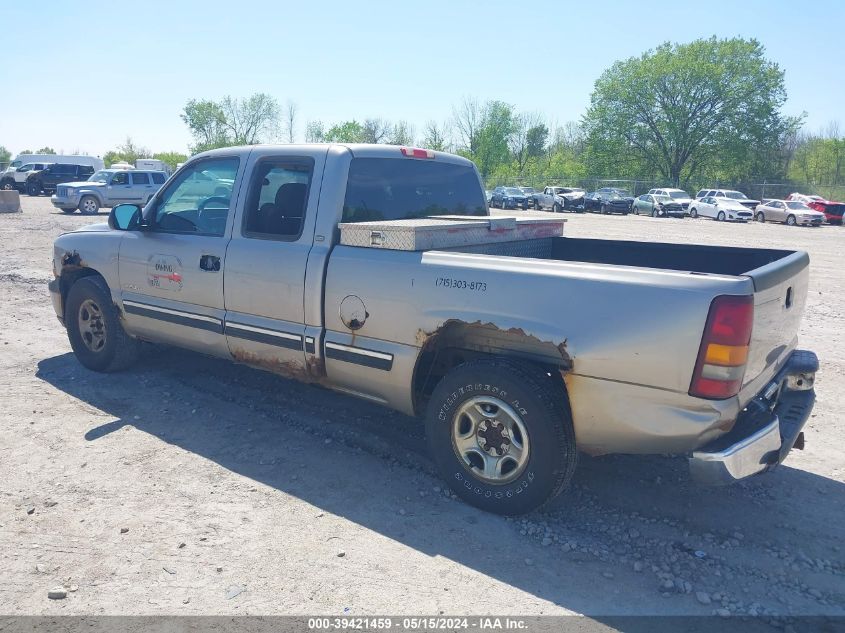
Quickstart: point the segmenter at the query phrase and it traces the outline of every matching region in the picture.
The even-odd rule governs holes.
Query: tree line
[[[816,134],[803,129],[806,113],[791,117],[782,112],[787,97],[783,69],[766,57],[764,47],[754,39],[712,37],[683,44],[665,43],[636,57],[615,62],[596,80],[588,108],[579,120],[557,125],[541,112],[521,112],[507,102],[466,97],[454,105],[447,120],[429,120],[419,129],[404,119],[393,121],[378,117],[335,121],[307,120],[303,122],[296,102],[281,103],[268,93],[257,93],[247,98],[189,99],[180,115],[192,137],[191,153],[222,147],[267,142],[338,142],[413,145],[460,154],[474,161],[487,185],[516,184],[539,186],[549,183],[576,184],[591,180],[610,179],[652,182],[694,190],[705,185],[793,181],[813,190],[826,189],[829,196],[840,186],[845,196],[845,135],[836,122]],[[103,157],[107,165],[144,157],[159,158],[174,166],[188,157],[178,152],[153,153],[129,139]]]

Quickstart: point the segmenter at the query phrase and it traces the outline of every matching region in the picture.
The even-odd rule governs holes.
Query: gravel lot
[[[597,617],[621,614],[845,615],[845,457],[845,337],[845,291],[842,280],[845,227],[793,228],[777,225],[729,225],[706,220],[664,220],[630,216],[568,215],[568,235],[806,249],[812,261],[810,292],[800,342],[821,358],[816,410],[806,428],[806,451],[794,451],[779,470],[726,489],[697,489],[688,479],[683,458],[583,457],[572,488],[544,513],[513,520],[487,515],[450,498],[425,456],[420,422],[360,401],[189,352],[157,348],[129,372],[108,376],[85,371],[75,360],[47,297],[52,240],[62,232],[94,221],[91,217],[66,216],[53,209],[48,198],[22,197],[24,214],[0,215],[0,366],[5,383],[0,401],[0,614],[588,614]],[[63,585],[65,599],[48,599],[48,591]],[[672,316],[654,307],[655,325]]]

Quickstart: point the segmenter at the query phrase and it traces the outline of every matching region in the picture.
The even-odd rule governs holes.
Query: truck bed
[[[458,252],[600,264],[652,268],[703,274],[713,274],[737,276],[755,272],[754,278],[764,277],[768,266],[785,259],[795,259],[799,269],[806,265],[805,259],[800,252],[772,249],[725,247],[718,246],[560,237],[533,240],[457,247],[446,250]],[[779,265],[782,274],[790,275],[790,271]]]

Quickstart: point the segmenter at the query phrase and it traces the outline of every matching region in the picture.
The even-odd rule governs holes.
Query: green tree
[[[480,123],[477,131],[476,150],[472,157],[481,173],[482,177],[486,177],[498,167],[509,162],[511,158],[509,143],[514,130],[514,115],[512,106],[500,101],[489,101],[484,106]]]
[[[414,128],[406,120],[400,120],[391,126],[391,130],[389,134],[386,142],[393,145],[402,145],[409,146],[414,144]]]
[[[120,145],[115,149],[108,152],[102,157],[107,168],[118,162],[125,162],[134,165],[137,159],[153,157],[149,149],[135,144],[131,137],[127,137],[124,143]]]
[[[324,136],[325,142],[356,143],[365,142],[365,129],[360,123],[355,120],[350,120],[336,124],[327,130]]]
[[[6,163],[10,162],[11,158],[11,152],[4,146],[0,146],[0,163]]]
[[[180,117],[186,123],[195,142],[192,148],[195,153],[230,145],[231,141],[227,136],[224,120],[225,116],[223,111],[219,104],[210,100],[197,100],[193,99],[188,101]]]
[[[40,154],[46,154],[55,155],[56,151],[52,148],[48,146],[45,146],[40,149],[35,153]]]
[[[425,125],[424,134],[421,143],[423,147],[437,151],[446,151],[450,148],[449,133],[449,127],[448,123],[440,124],[433,120],[429,120]]]
[[[584,123],[593,158],[603,158],[601,145],[613,151],[622,150],[622,156],[631,155],[643,166],[651,166],[665,179],[676,185],[701,172],[705,165],[728,156],[731,170],[739,163],[747,163],[754,152],[767,148],[782,136],[788,123],[779,111],[786,99],[783,70],[765,58],[763,46],[755,40],[713,38],[684,44],[666,43],[638,57],[614,63],[596,82]]]
[[[188,155],[178,152],[160,152],[153,154],[152,158],[160,160],[169,166],[171,170],[175,170],[178,164],[186,162],[188,158]]]
[[[248,145],[270,141],[278,135],[279,128],[280,110],[277,100],[266,93],[257,93],[246,99],[239,99],[227,96],[218,102],[207,100],[189,100],[180,116],[188,127],[195,143],[192,147],[193,153],[221,147],[236,145]],[[287,122],[292,125],[292,121]]]

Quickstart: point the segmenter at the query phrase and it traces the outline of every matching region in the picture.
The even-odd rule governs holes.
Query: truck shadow
[[[841,516],[845,487],[836,481],[787,466],[743,484],[721,489],[698,489],[689,482],[684,459],[622,456],[582,460],[571,491],[563,494],[544,511],[515,521],[491,515],[431,492],[440,485],[426,456],[421,421],[317,387],[303,385],[260,371],[184,351],[158,348],[132,370],[105,378],[83,369],[70,352],[38,362],[37,378],[115,418],[86,432],[85,439],[92,442],[129,425],[246,477],[302,499],[320,509],[345,518],[429,556],[443,557],[567,609],[596,617],[628,614],[661,612],[710,614],[714,607],[700,607],[692,595],[661,603],[657,580],[649,570],[653,552],[670,548],[673,555],[692,559],[701,551],[739,576],[756,574],[755,557],[766,557],[775,524],[777,546],[814,557],[831,557],[826,547],[842,535],[842,528],[830,517]],[[356,474],[331,464],[326,440],[385,458],[372,462],[384,472],[361,475],[383,482],[405,480],[404,485],[382,486],[376,494],[345,494]],[[305,433],[303,442],[314,446],[293,458],[279,435],[286,426]],[[740,531],[752,553],[742,557],[729,540]],[[278,466],[295,459],[301,475],[294,482],[289,469]],[[426,496],[407,501],[408,491],[425,487]],[[396,515],[400,507],[419,520],[407,521]],[[633,570],[636,561],[644,561],[646,574]],[[654,621],[641,623],[649,630],[656,630]]]

